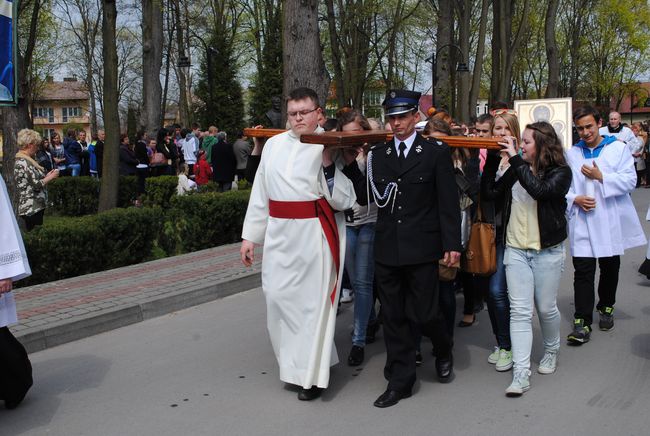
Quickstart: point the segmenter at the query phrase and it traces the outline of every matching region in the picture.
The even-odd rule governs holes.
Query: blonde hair
[[[17,144],[19,149],[23,150],[30,145],[38,145],[42,142],[42,138],[40,134],[33,130],[25,128],[19,131],[17,135]]]
[[[179,167],[179,171],[180,173],[185,175],[188,176],[189,172],[189,167],[186,163],[182,163]]]
[[[209,134],[213,134],[217,133],[218,130],[216,126],[210,126],[208,130]]]
[[[521,136],[519,122],[517,116],[513,114],[507,113],[502,113],[494,116],[494,121],[492,125],[493,130],[496,123],[496,120],[500,118],[504,120],[510,131],[512,136],[516,139],[516,143],[518,146],[521,142]]]

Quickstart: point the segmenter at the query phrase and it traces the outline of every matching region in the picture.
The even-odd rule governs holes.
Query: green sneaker
[[[591,327],[584,325],[584,319],[574,319],[574,328],[572,332],[568,335],[567,340],[569,344],[574,345],[581,345],[589,341],[590,337]]]
[[[499,358],[500,350],[498,346],[496,346],[495,345],[494,350],[488,357],[487,361],[491,364],[496,364]]]
[[[500,372],[504,372],[509,370],[512,368],[513,364],[512,351],[508,351],[504,349],[499,349],[499,358],[496,363],[495,369]]]
[[[600,319],[599,320],[599,329],[603,331],[611,331],[614,327],[613,311],[613,307],[606,306],[602,309],[599,309],[598,311]]]
[[[530,389],[530,381],[529,383],[530,372],[529,370],[521,369],[514,372],[513,378],[512,382],[505,392],[507,397],[518,397]]]

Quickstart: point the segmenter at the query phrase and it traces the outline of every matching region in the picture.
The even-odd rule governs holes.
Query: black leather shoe
[[[436,360],[435,365],[438,379],[440,383],[448,383],[452,381],[453,377],[453,357],[450,353],[449,356],[445,358],[438,357]]]
[[[375,400],[374,405],[375,407],[382,408],[390,407],[398,403],[402,399],[410,397],[412,393],[403,393],[396,391],[388,389],[383,393]]]
[[[364,360],[364,347],[353,345],[350,351],[348,358],[348,366],[358,366],[362,364]]]
[[[309,389],[307,389],[301,388],[299,392],[298,393],[298,399],[302,401],[310,401],[320,397],[321,393],[322,393],[323,389],[316,386],[313,386]]]

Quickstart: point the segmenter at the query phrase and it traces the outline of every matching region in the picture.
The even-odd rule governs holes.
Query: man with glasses
[[[360,205],[374,200],[379,208],[375,238],[375,274],[382,311],[387,357],[384,373],[389,385],[373,404],[378,408],[389,407],[410,396],[416,377],[416,336],[419,332],[431,338],[436,356],[436,370],[439,381],[443,383],[451,382],[453,375],[452,342],[445,327],[445,322],[438,305],[438,265],[441,258],[446,266],[457,264],[461,250],[459,198],[455,185],[455,177],[449,148],[440,141],[427,141],[415,131],[415,125],[420,119],[418,108],[420,93],[403,90],[390,90],[383,103],[394,137],[391,141],[372,147],[368,157],[368,178],[373,197],[367,198],[366,177],[359,169],[354,159],[356,153],[346,153],[344,173],[353,181]]]
[[[345,246],[345,221],[343,213],[335,213],[352,207],[356,199],[352,183],[340,170],[344,163],[334,163],[331,149],[324,149],[322,145],[301,143],[300,135],[323,131],[317,124],[321,110],[316,92],[307,88],[297,88],[290,93],[287,100],[287,116],[291,129],[269,139],[265,144],[255,179],[242,232],[241,260],[248,267],[254,261],[254,245],[264,243],[262,267],[262,288],[267,302],[267,325],[271,341],[280,369],[280,380],[300,387],[298,394],[299,400],[314,400],[328,386],[330,366],[339,362],[333,341]]]

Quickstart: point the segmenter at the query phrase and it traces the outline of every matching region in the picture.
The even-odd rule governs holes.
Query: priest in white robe
[[[599,329],[605,331],[613,329],[613,314],[621,255],[626,249],[646,244],[646,239],[630,195],[636,185],[636,173],[633,160],[626,144],[611,136],[601,136],[598,130],[600,115],[592,107],[583,107],[574,111],[574,121],[581,140],[567,152],[567,160],[573,172],[572,185],[567,195],[569,236],[575,271],[574,280],[575,305],[574,330],[568,337],[569,343],[579,345],[589,342],[595,298],[594,294],[596,262],[600,269],[597,310],[599,314]]]
[[[299,135],[323,131],[318,126],[318,117],[321,111],[316,92],[307,88],[298,88],[290,93],[287,103],[287,114],[291,129],[269,139],[264,147],[253,187],[243,228],[241,253],[243,264],[250,265],[254,258],[254,244],[264,244],[262,266],[262,286],[267,305],[267,325],[271,341],[279,366],[280,380],[302,387],[297,397],[302,400],[313,400],[329,385],[330,366],[339,363],[333,340],[345,249],[345,222],[342,211],[351,208],[356,199],[351,181],[340,171],[343,165],[342,161],[334,161],[330,152],[321,145],[301,143]]]
[[[17,323],[17,314],[13,291],[13,282],[31,275],[31,271],[27,258],[21,234],[14,215],[4,181],[0,176],[0,342],[0,398],[7,409],[13,409],[21,402],[32,384],[32,369],[25,349],[12,334],[8,326]]]

